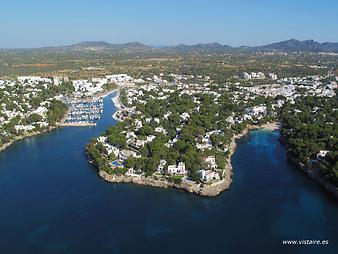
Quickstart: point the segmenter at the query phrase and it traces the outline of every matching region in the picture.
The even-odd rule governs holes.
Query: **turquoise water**
[[[111,163],[111,164],[117,167],[123,167],[124,165],[125,164],[121,163],[117,160],[116,160]]]
[[[129,184],[109,184],[98,177],[96,170],[87,163],[83,146],[93,137],[97,136],[115,121],[110,116],[115,110],[110,99],[106,97],[103,117],[96,127],[64,128],[42,135],[25,139],[16,143],[0,154],[0,254],[29,253],[35,254],[44,253],[96,253],[242,253],[338,253],[338,208],[337,201],[317,184],[287,162],[284,147],[278,143],[278,133],[266,131],[254,131],[238,141],[238,148],[233,156],[234,182],[229,190],[214,198],[205,198],[172,189],[160,189]],[[281,241],[295,239],[329,239],[329,246],[284,246]]]

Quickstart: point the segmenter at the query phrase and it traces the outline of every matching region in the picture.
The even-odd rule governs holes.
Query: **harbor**
[[[100,119],[103,112],[103,100],[101,97],[100,99],[92,101],[86,101],[70,99],[66,101],[67,105],[69,105],[69,109],[65,121],[59,126],[95,126],[98,120]]]

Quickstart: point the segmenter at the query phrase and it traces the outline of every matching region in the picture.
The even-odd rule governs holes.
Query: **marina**
[[[97,121],[100,119],[103,112],[103,99],[97,99],[99,100],[91,101],[68,100],[67,103],[69,106],[67,117],[64,122],[65,123],[60,124],[60,126],[95,126]]]

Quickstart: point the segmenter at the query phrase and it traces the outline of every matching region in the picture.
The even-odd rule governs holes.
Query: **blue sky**
[[[338,42],[338,0],[332,0],[208,0],[134,0],[113,1],[103,0],[25,0],[3,0],[0,4],[0,48],[53,46],[66,45],[82,41],[93,40],[102,40],[113,43],[120,43],[132,41],[137,41],[150,45],[171,45],[181,43],[192,44],[196,43],[217,42],[234,46],[246,45],[251,46],[265,44],[293,38],[302,40],[307,39],[313,39],[322,42],[327,41]]]

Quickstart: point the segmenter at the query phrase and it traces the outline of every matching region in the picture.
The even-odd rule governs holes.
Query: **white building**
[[[243,79],[246,80],[250,80],[252,78],[251,75],[246,72],[243,72],[242,75]]]
[[[220,178],[219,173],[212,170],[205,170],[203,169],[199,171],[199,173],[201,180],[206,181],[204,182],[209,182],[211,180],[219,180]]]
[[[119,159],[122,161],[124,161],[128,159],[128,158],[132,156],[133,157],[138,157],[136,153],[137,152],[131,151],[133,150],[129,150],[123,149],[125,150],[120,151],[119,155]]]
[[[330,151],[324,150],[320,150],[318,154],[317,155],[317,159],[320,160],[324,158],[325,158],[326,154]]]
[[[278,78],[276,74],[272,73],[268,73],[268,77],[272,80],[277,80]]]
[[[169,165],[168,168],[168,173],[174,175],[186,175],[185,163],[181,162],[179,162],[177,166],[175,165]]]
[[[166,130],[162,127],[160,126],[161,127],[156,127],[155,130],[155,132],[160,133],[166,134]]]
[[[39,76],[18,76],[17,78],[20,83],[26,83],[24,82],[31,83],[35,83],[35,84],[40,82],[51,83],[52,83],[52,80],[48,78],[44,78]]]
[[[205,159],[206,167],[209,169],[213,169],[213,170],[217,169],[217,166],[215,156],[209,156]]]
[[[161,160],[160,161],[160,162],[157,168],[157,170],[159,173],[163,173],[164,172],[164,168],[167,162],[165,162],[167,161],[163,159]]]
[[[119,85],[129,82],[133,82],[133,78],[129,76],[126,74],[116,74],[112,75],[106,75],[106,78],[108,82],[110,82],[115,83]]]

